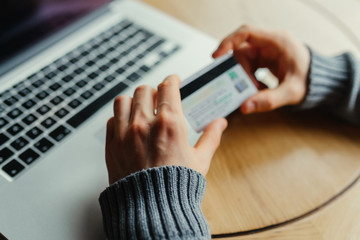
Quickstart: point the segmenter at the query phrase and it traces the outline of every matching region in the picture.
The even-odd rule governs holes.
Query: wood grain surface
[[[360,128],[346,123],[333,116],[317,111],[300,112],[293,109],[283,109],[268,113],[243,116],[237,111],[229,117],[229,126],[223,137],[221,145],[215,155],[207,178],[208,184],[203,206],[203,211],[207,218],[214,237],[231,237],[235,239],[360,239],[360,184],[358,180],[360,175]],[[212,0],[143,0],[143,1],[220,40],[243,24],[250,24],[265,28],[286,30],[320,52],[329,55],[349,50],[359,57],[360,49],[360,13],[360,0],[339,1],[335,0]]]

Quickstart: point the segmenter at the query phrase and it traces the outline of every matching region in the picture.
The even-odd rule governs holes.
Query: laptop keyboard
[[[127,88],[141,79],[145,74],[153,69],[159,63],[178,50],[179,46],[142,28],[129,20],[124,20],[43,68],[17,84],[10,89],[0,94],[0,167],[3,174],[13,179],[17,177],[28,169],[46,153],[60,142],[103,106],[114,98]]]

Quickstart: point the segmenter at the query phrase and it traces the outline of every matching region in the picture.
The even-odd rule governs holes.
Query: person
[[[105,233],[109,239],[211,239],[210,230],[200,207],[206,185],[205,177],[209,169],[211,159],[220,142],[221,136],[227,125],[226,120],[222,118],[216,120],[206,127],[194,148],[188,144],[186,126],[181,106],[178,77],[173,75],[168,77],[159,85],[157,90],[147,86],[141,86],[136,89],[133,98],[126,96],[118,96],[114,102],[114,117],[110,118],[107,124],[106,149],[106,161],[110,186],[102,192],[99,199],[103,215]],[[360,122],[360,81],[359,64],[351,53],[346,53],[333,57],[324,57],[308,47],[285,32],[264,30],[252,26],[244,25],[223,40],[212,56],[216,58],[232,50],[235,57],[261,91],[244,101],[240,109],[245,114],[268,111],[287,105],[294,105],[302,109],[317,107],[328,110],[354,122]],[[259,68],[267,67],[280,80],[276,89],[267,89],[255,79],[254,72]]]

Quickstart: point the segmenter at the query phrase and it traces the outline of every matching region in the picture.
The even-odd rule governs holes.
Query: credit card
[[[188,121],[196,132],[200,132],[210,123],[214,120],[221,117],[225,117],[240,107],[240,106],[246,99],[255,94],[258,90],[240,64],[233,58],[232,53],[216,60],[212,63],[194,75],[181,82],[180,89],[183,111]]]

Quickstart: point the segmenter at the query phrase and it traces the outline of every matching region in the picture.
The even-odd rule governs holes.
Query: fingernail
[[[255,103],[251,101],[249,102],[247,102],[245,106],[245,113],[251,113],[255,111]]]

